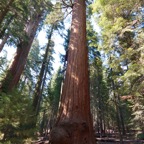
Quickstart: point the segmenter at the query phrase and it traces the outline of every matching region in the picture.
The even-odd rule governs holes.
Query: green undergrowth
[[[33,115],[31,106],[32,104],[32,99],[30,96],[21,94],[21,93],[16,90],[12,91],[14,92],[8,93],[0,93],[0,139],[1,143],[8,144],[20,144],[27,143],[26,141],[34,138],[35,132],[36,132],[36,128],[33,124],[33,121],[35,121],[35,116]]]

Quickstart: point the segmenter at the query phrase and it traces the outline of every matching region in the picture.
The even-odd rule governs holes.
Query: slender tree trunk
[[[9,37],[8,33],[7,35],[3,36],[5,37],[3,38],[1,43],[0,44],[0,53],[2,51],[4,46],[7,41],[7,40]]]
[[[33,106],[33,110],[35,114],[32,118],[31,116],[31,125],[35,127],[37,122],[37,117],[39,113],[41,101],[42,101],[42,95],[45,84],[47,72],[48,72],[48,66],[50,59],[48,59],[48,53],[50,49],[50,43],[53,31],[53,25],[48,39],[48,42],[44,57],[42,65],[40,72],[39,77],[36,88],[36,91],[34,93],[33,105],[31,106]]]
[[[125,127],[124,120],[122,112],[122,107],[120,103],[120,96],[118,94],[118,102],[119,106],[118,104],[119,111],[120,121],[121,121],[122,133],[124,136],[126,134]]]
[[[11,91],[14,87],[15,88],[19,81],[21,75],[24,69],[24,67],[26,63],[27,57],[29,53],[31,46],[35,36],[37,29],[42,18],[42,13],[43,15],[42,11],[41,13],[35,15],[35,17],[26,25],[25,32],[28,38],[28,40],[23,40],[18,44],[16,54],[13,61],[12,62],[5,78],[2,83],[1,88],[0,86],[0,91],[7,92]]]
[[[15,0],[10,0],[8,4],[0,11],[0,25],[4,19],[4,18],[7,14],[7,12],[8,12],[10,7],[14,1]]]
[[[103,114],[103,132],[104,136],[106,132],[106,127],[105,116]]]
[[[44,133],[44,128],[46,120],[46,110],[44,110],[43,113],[42,121],[40,127],[40,133],[42,137]]]
[[[110,81],[112,81],[112,85],[114,93],[114,100],[116,108],[116,116],[118,128],[120,141],[120,144],[123,144],[123,139],[121,129],[120,118],[119,113],[119,109],[117,100],[115,92],[115,84],[113,80]],[[111,71],[112,71],[112,70],[111,69]]]
[[[62,93],[61,100],[59,115],[56,124],[52,130],[50,136],[50,140],[51,144],[93,144],[95,143],[94,138],[92,121],[92,117],[90,113],[90,104],[88,72],[88,51],[86,45],[86,11],[85,0],[74,0],[73,12],[72,17],[72,26],[70,39],[68,57],[68,61],[65,79]]]
[[[103,125],[102,112],[102,97],[100,93],[100,89],[101,91],[100,87],[100,83],[99,72],[98,73],[98,90],[97,88],[98,94],[97,92],[98,96],[98,106],[99,120],[100,132],[100,136],[104,135],[103,134]],[[97,67],[97,69],[98,69],[98,68]]]
[[[52,26],[51,31],[48,38],[48,42],[45,53],[42,64],[38,79],[35,92],[34,95],[33,106],[33,110],[38,114],[39,105],[40,101],[41,97],[40,99],[41,95],[41,89],[42,83],[44,76],[45,70],[47,66],[45,65],[48,65],[48,55],[50,48],[51,39],[53,31],[54,26]]]
[[[121,132],[124,136],[126,132],[125,131],[125,127],[124,120],[122,112],[121,104],[120,103],[120,98],[118,94],[117,97],[115,93],[114,96],[115,94],[114,98],[115,96],[115,101],[118,115],[120,128],[121,129],[122,129],[122,133],[120,129],[120,133]],[[117,89],[115,88],[115,84],[113,80],[112,79],[113,90]],[[112,70],[111,71],[112,73]]]

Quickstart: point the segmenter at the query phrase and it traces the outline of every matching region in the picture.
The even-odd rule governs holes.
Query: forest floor
[[[96,144],[144,144],[144,140],[140,140],[133,138],[135,137],[127,136],[128,135],[124,136],[123,135],[123,139],[121,143],[120,142],[119,138],[117,137],[119,136],[115,136],[118,134],[114,134],[113,135],[109,135],[106,137],[107,136],[103,137],[99,138],[101,137],[96,137]],[[48,144],[49,142],[49,140],[44,138],[45,137],[39,137],[39,140],[34,142],[33,144]]]
[[[103,139],[105,138],[99,139],[101,138],[96,138],[96,144],[120,144],[120,140],[118,139],[112,138],[107,139],[109,138],[107,138]],[[144,140],[126,140],[125,138],[122,142],[122,144],[144,144]],[[39,140],[39,141],[32,143],[35,144],[47,144],[50,142],[47,140]]]
[[[128,133],[130,134],[127,133],[124,137],[123,135],[123,139],[121,143],[120,140],[118,136],[118,133],[113,133],[111,134],[105,134],[105,135],[101,137],[97,134],[95,134],[96,138],[96,144],[144,144],[144,140],[141,140],[135,139],[134,134],[132,134]],[[37,139],[40,139],[36,141],[32,144],[48,144],[49,142],[48,138],[47,140],[48,137],[40,137]]]
[[[111,134],[104,134],[106,135],[101,137],[98,135],[96,135],[96,144],[144,144],[144,140],[140,140],[135,138],[134,134],[130,133],[127,133],[127,134],[123,136],[121,143],[118,135],[118,133],[113,133]]]
[[[108,139],[96,139],[96,144],[120,144],[120,139],[119,141],[119,139],[110,138]],[[144,140],[129,140],[123,139],[123,141],[121,143],[124,144],[144,144]]]

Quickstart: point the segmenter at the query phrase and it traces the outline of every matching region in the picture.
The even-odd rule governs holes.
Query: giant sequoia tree
[[[51,132],[51,138],[50,140],[52,144],[78,144],[82,143],[93,144],[94,142],[93,132],[92,125],[92,118],[90,112],[90,102],[89,91],[88,70],[88,51],[86,45],[86,9],[85,0],[74,0],[72,19],[72,25],[70,39],[68,55],[68,61],[65,79],[61,97],[61,101],[58,119],[54,127]]]
[[[40,6],[44,6],[43,5],[42,1],[39,5],[34,6],[34,8],[30,8],[32,14],[31,14],[30,18],[31,19],[26,21],[25,27],[23,31],[25,33],[25,37],[21,38],[20,36],[19,41],[19,43],[17,45],[17,50],[13,61],[11,65],[10,66],[5,78],[4,79],[0,88],[1,91],[5,92],[9,92],[15,88],[19,81],[21,75],[24,69],[29,52],[33,41],[36,34],[38,28],[40,24],[44,17],[45,13],[45,8],[41,8]]]
[[[33,20],[28,23],[27,26],[26,30],[26,34],[29,39],[28,41],[22,40],[20,42],[17,46],[17,49],[16,54],[7,74],[3,82],[1,87],[1,91],[8,92],[6,91],[11,91],[17,84],[19,81],[21,75],[24,69],[24,67],[26,63],[27,57],[31,47],[35,35],[40,21],[42,16],[42,13],[38,14],[36,14],[35,21],[33,21]]]

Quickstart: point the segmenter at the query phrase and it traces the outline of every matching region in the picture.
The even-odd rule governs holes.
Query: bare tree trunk
[[[8,4],[0,11],[0,25],[4,19],[4,18],[7,14],[7,12],[8,12],[10,7],[14,1],[15,0],[10,0]]]
[[[51,132],[50,139],[51,144],[87,144],[93,144],[95,143],[94,138],[92,121],[92,117],[90,113],[90,104],[88,72],[88,50],[86,46],[86,11],[85,0],[74,0],[73,12],[72,17],[72,26],[70,38],[68,57],[68,62],[67,66],[65,79],[61,98],[61,102],[60,107],[59,116],[55,125]]]
[[[21,40],[21,42],[17,45],[17,49],[16,54],[13,61],[12,62],[5,78],[2,83],[2,86],[0,87],[0,91],[7,92],[11,91],[14,87],[15,88],[19,81],[21,75],[24,69],[24,67],[26,63],[27,57],[29,53],[31,46],[35,36],[37,29],[42,18],[42,13],[43,15],[42,11],[41,13],[35,15],[35,16],[31,21],[30,20],[26,26],[25,31],[25,32],[28,38],[28,40]]]

